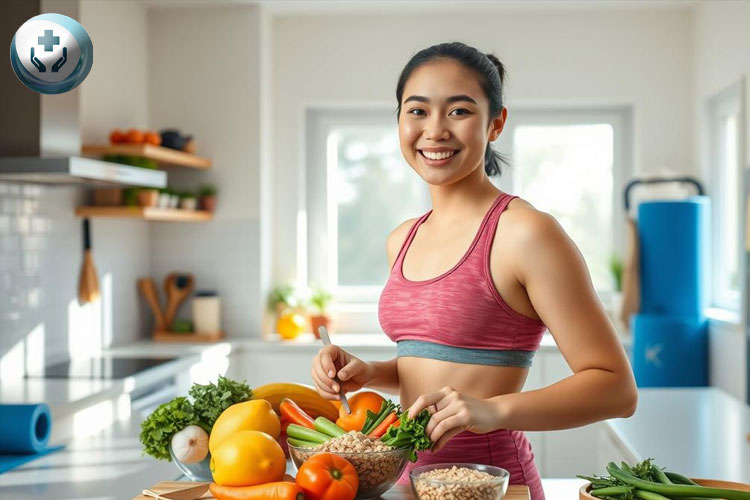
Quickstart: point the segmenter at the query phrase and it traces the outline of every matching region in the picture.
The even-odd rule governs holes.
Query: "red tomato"
[[[306,460],[300,467],[296,477],[296,482],[303,490],[308,500],[354,500],[359,484],[357,472],[349,461],[332,453],[319,453]]]

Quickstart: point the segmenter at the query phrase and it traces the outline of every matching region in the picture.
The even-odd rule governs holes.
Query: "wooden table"
[[[380,497],[382,500],[415,500],[409,485],[396,485]],[[163,494],[172,492],[198,484],[198,483],[183,481],[165,481],[157,484],[150,488],[154,493]],[[504,500],[530,500],[530,494],[527,486],[521,485],[510,485]],[[207,491],[203,496],[199,497],[202,500],[216,500]],[[153,498],[142,495],[139,495],[132,500],[153,500]]]

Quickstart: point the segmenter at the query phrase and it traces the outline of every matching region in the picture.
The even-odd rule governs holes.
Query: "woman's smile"
[[[426,164],[432,166],[441,166],[450,163],[460,152],[460,150],[456,149],[436,148],[436,150],[424,149],[417,149],[419,155]]]

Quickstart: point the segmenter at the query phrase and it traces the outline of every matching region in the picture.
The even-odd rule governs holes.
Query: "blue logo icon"
[[[79,23],[70,17],[54,13],[48,13],[33,17],[25,22],[14,35],[11,45],[11,64],[16,75],[26,87],[37,92],[47,94],[58,94],[74,89],[86,78],[93,64],[93,45],[87,32]]]

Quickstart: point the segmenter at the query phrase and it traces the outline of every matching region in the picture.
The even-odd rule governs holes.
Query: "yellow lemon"
[[[251,430],[243,430],[234,433],[220,444],[212,453],[210,467],[214,482],[220,485],[233,486],[250,486],[269,482],[282,481],[286,466],[285,455],[279,443],[269,435],[263,432]]]
[[[238,431],[251,430],[260,431],[268,434],[274,439],[279,438],[281,425],[279,418],[273,410],[272,406],[267,400],[259,399],[234,404],[222,412],[215,422],[209,437],[209,449],[212,453],[226,439]]]
[[[283,314],[280,316],[276,326],[277,331],[282,338],[287,339],[293,339],[305,330],[307,323],[304,316],[302,314],[291,312]]]

